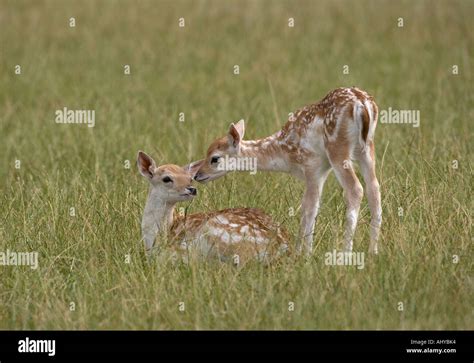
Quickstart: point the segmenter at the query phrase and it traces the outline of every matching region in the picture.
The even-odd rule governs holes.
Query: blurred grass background
[[[474,1],[135,1],[0,1],[0,178],[1,198],[0,251],[39,251],[39,268],[0,266],[0,329],[474,329],[474,287],[471,218],[472,207],[473,29]],[[184,164],[202,157],[209,143],[226,132],[229,123],[244,118],[247,122],[246,139],[259,138],[279,130],[290,111],[318,100],[335,87],[356,85],[374,96],[380,108],[421,110],[421,126],[379,124],[376,134],[378,176],[382,186],[383,220],[380,257],[366,259],[364,269],[325,266],[324,254],[338,247],[343,234],[344,208],[341,189],[332,175],[327,182],[316,227],[314,255],[310,262],[289,259],[267,269],[253,264],[239,270],[214,263],[186,266],[145,262],[140,236],[140,221],[148,186],[135,169],[136,150],[143,149],[160,162]],[[291,216],[290,209],[297,210],[304,190],[302,184],[285,174],[240,173],[199,188],[200,195],[189,207],[190,212],[241,206],[263,208],[295,235],[300,215]],[[56,109],[95,109],[96,126],[55,124]],[[355,239],[355,251],[368,251],[369,213],[365,199]],[[452,65],[459,65],[459,75],[452,75]],[[131,75],[124,75],[125,64],[131,65]],[[289,17],[295,18],[295,27],[287,27]],[[76,19],[76,28],[69,27],[69,17]],[[177,27],[180,17],[185,18],[185,28]],[[240,75],[233,75],[234,65],[240,65]],[[185,112],[185,122],[178,122],[179,112]],[[350,74],[342,74],[343,65],[349,65]],[[21,65],[21,75],[15,75],[15,65]],[[76,217],[69,216],[69,208],[75,207]],[[185,303],[185,311],[178,311],[180,301]],[[404,27],[397,27],[398,19],[403,17]],[[21,169],[15,169],[15,160],[21,160]],[[289,302],[294,302],[295,311],[289,311]]]

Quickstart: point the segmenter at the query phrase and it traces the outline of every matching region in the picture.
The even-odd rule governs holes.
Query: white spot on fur
[[[210,235],[215,237],[219,237],[223,242],[227,243],[231,242],[231,237],[229,233],[224,229],[220,228],[212,228],[212,226],[209,230]]]
[[[229,220],[225,217],[221,215],[217,215],[219,216],[216,216],[217,221],[222,224],[229,224]]]

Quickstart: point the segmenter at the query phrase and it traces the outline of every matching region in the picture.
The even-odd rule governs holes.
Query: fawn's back
[[[231,208],[207,213],[196,213],[175,219],[171,227],[171,236],[174,245],[180,254],[197,253],[200,257],[211,258],[217,258],[222,261],[230,261],[238,258],[240,263],[255,259],[264,262],[270,261],[287,251],[289,243],[287,232],[262,211],[254,208]]]

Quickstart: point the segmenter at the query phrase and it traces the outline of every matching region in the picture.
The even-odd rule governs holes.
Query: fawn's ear
[[[202,160],[196,161],[184,166],[183,167],[183,168],[186,172],[190,174],[190,175],[193,180],[195,176],[198,171],[203,164],[205,160],[203,158]]]
[[[145,153],[141,151],[138,152],[137,161],[137,165],[140,173],[145,177],[151,179],[156,168],[156,164],[154,160],[148,155]]]
[[[237,124],[233,124],[233,123],[230,125],[228,137],[229,137],[229,143],[235,147],[237,147],[243,139],[245,130],[244,120],[242,118]]]

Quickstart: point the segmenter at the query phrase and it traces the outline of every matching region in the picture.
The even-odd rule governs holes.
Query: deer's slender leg
[[[373,141],[369,145],[369,152],[364,154],[359,158],[359,162],[366,187],[366,193],[371,214],[370,233],[370,238],[369,253],[378,254],[378,241],[381,223],[382,221],[382,214],[380,190],[379,184],[375,172],[375,151]]]
[[[363,195],[363,188],[354,171],[350,161],[344,159],[344,163],[333,163],[333,168],[337,179],[343,188],[346,205],[346,227],[344,239],[345,243],[344,250],[348,252],[352,251],[353,245],[353,236],[356,228],[360,206]]]
[[[306,182],[306,189],[303,198],[301,210],[301,221],[298,251],[299,253],[304,247],[304,252],[308,255],[312,254],[314,231],[315,225],[320,206],[320,200],[325,182],[329,173],[330,169],[329,163],[325,163],[325,165],[320,167],[314,174],[314,172],[308,175]]]

